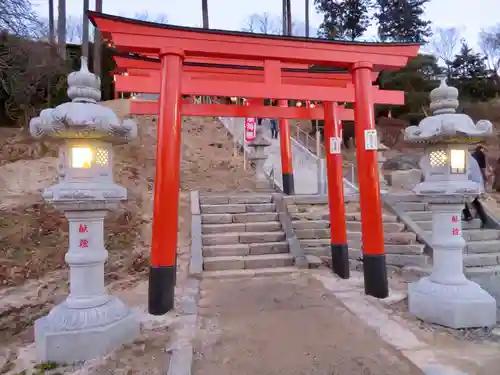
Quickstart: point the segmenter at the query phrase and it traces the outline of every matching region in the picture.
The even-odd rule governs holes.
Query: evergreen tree
[[[440,84],[438,78],[442,73],[442,69],[437,65],[437,59],[431,55],[420,54],[410,60],[406,66],[397,71],[383,71],[379,76],[377,83],[381,89],[390,90],[401,90],[405,92],[405,105],[393,107],[389,106],[392,110],[394,117],[403,119],[417,123],[429,113],[428,106],[429,92]],[[377,109],[383,109],[388,107],[380,105]]]
[[[425,11],[424,6],[431,0],[375,0],[377,11],[375,15],[378,21],[378,35],[382,41],[426,43],[428,37],[432,35],[430,24],[432,23],[422,18]]]
[[[486,67],[486,56],[479,53],[474,53],[467,43],[463,41],[460,51],[450,65],[450,74],[451,82],[459,91],[463,98],[474,101],[485,101],[495,97],[498,93],[498,87],[494,78],[495,74]]]
[[[317,11],[323,14],[323,21],[318,31],[318,36],[323,38],[332,39],[340,39],[355,40],[361,36],[367,29],[370,25],[370,18],[368,12],[371,6],[372,0],[315,0],[315,4]]]

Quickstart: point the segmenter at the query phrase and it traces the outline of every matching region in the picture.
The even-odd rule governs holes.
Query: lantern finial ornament
[[[430,94],[430,101],[431,99],[430,108],[435,116],[436,115],[447,113],[455,113],[459,105],[458,97],[459,95],[458,91],[455,87],[451,87],[447,85],[446,78],[442,78],[441,82],[439,87],[432,90]]]

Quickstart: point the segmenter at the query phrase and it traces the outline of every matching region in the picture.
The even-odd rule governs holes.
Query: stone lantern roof
[[[86,57],[82,57],[80,70],[69,74],[67,94],[72,101],[60,105],[53,109],[43,109],[38,117],[33,118],[30,122],[30,132],[33,137],[38,138],[47,137],[63,139],[94,139],[117,144],[126,143],[137,136],[137,124],[131,120],[125,120],[121,122],[112,110],[96,103],[101,99],[101,82],[99,78],[88,70],[88,61]]]
[[[469,116],[465,114],[455,113],[459,105],[458,96],[459,94],[457,88],[448,86],[446,80],[442,79],[439,87],[431,91],[430,96],[431,101],[430,108],[434,114],[422,120],[418,126],[411,126],[405,129],[404,136],[405,141],[415,143],[433,144],[440,143],[448,144],[453,143],[475,143],[483,141],[485,138],[492,135],[492,123],[487,120],[480,120],[475,124]]]

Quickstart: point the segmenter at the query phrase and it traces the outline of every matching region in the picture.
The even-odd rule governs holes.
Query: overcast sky
[[[482,28],[490,26],[500,21],[499,12],[500,0],[431,0],[427,8],[426,17],[433,22],[433,26],[446,27],[457,27],[462,29],[462,36],[474,46],[477,42],[477,35]],[[201,26],[201,0],[103,0],[103,12],[112,14],[132,16],[136,13],[147,11],[153,18],[155,14],[167,14],[169,23],[187,26]],[[241,30],[245,25],[245,21],[250,14],[267,12],[277,16],[281,14],[281,0],[208,0],[210,27],[218,29]],[[292,0],[292,19],[304,21],[304,0]],[[83,0],[67,0],[67,14],[80,15],[83,7]],[[321,23],[322,17],[316,13],[313,5],[315,0],[310,0],[310,18],[311,26],[316,27]],[[34,4],[38,4],[37,12],[46,17],[48,14],[48,0],[34,0]],[[95,0],[90,0],[92,8]],[[369,31],[375,33],[374,29]]]

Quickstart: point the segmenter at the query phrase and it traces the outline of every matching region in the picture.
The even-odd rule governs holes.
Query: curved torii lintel
[[[409,43],[380,43],[335,41],[319,39],[257,34],[244,32],[214,30],[168,25],[142,21],[95,12],[89,11],[88,16],[93,25],[99,29],[104,37],[110,39],[118,50],[155,54],[160,54],[162,47],[176,48],[184,51],[187,57],[209,57],[252,60],[276,60],[282,62],[336,66],[349,68],[355,63],[361,61],[373,64],[374,70],[389,69],[397,69],[406,65],[408,59],[417,55],[421,44]]]

